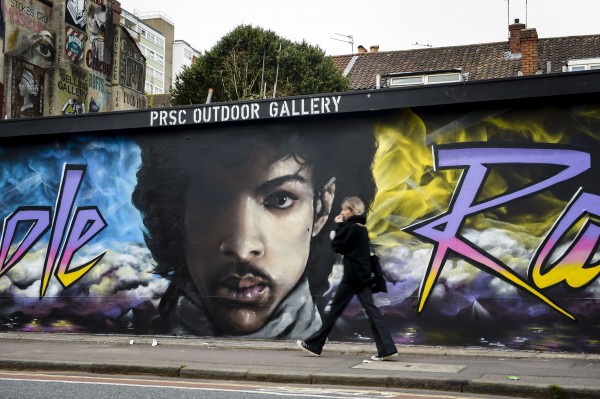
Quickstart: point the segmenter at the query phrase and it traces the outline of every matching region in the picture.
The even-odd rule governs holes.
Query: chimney
[[[121,16],[122,12],[121,3],[117,0],[109,0],[113,5],[113,24],[117,27],[120,23]]]
[[[379,49],[379,45],[373,45],[371,46],[370,47],[370,52],[373,53],[378,53]]]
[[[358,47],[358,54],[361,55],[365,54],[367,53],[367,49],[364,46],[360,45]]]
[[[521,69],[526,76],[536,74],[538,70],[538,37],[536,29],[523,29],[521,32],[521,51],[522,55],[521,64]]]
[[[521,53],[521,40],[522,30],[526,28],[525,24],[519,23],[519,19],[515,19],[515,23],[509,25],[509,49],[512,54]]]

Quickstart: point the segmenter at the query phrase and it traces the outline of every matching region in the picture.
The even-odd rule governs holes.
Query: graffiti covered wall
[[[1,140],[0,215],[4,220],[0,250],[0,316],[4,330],[182,334],[301,339],[317,328],[340,278],[340,259],[331,251],[329,234],[343,197],[358,195],[371,204],[366,223],[388,280],[388,292],[374,295],[397,344],[474,346],[600,352],[600,282],[598,169],[600,130],[600,104],[582,103],[506,106],[408,108],[328,118],[213,125],[199,122],[224,117],[250,119],[264,108],[277,115],[305,105],[296,101],[201,107],[199,112],[177,110],[149,112],[150,122],[168,126],[155,130],[46,138]],[[369,340],[372,333],[357,301],[351,302],[330,338],[355,341]],[[311,112],[334,113],[344,97],[311,101]],[[193,117],[196,124],[171,127]]]
[[[113,80],[113,74],[119,72],[118,61],[124,57],[134,57],[138,64],[130,64],[130,69],[136,67],[136,86],[145,87],[145,60],[133,40],[120,25],[120,2],[112,0],[0,0],[0,33],[2,52],[0,59],[0,85],[5,88],[3,92],[7,118],[25,118],[56,115],[68,115],[145,107],[145,101],[137,101],[132,105],[123,106],[123,102],[113,105],[112,100],[113,89],[122,91],[120,79]],[[136,96],[143,98],[142,88],[136,92]]]

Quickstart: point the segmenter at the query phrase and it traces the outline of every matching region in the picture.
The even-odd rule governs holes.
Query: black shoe
[[[305,342],[301,340],[297,340],[296,343],[299,348],[313,356],[320,356],[320,353],[318,353],[311,349]]]

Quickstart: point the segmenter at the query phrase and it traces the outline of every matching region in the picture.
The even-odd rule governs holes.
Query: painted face
[[[23,78],[22,78],[18,86],[20,95],[22,98],[26,97],[29,93],[28,91],[27,84],[24,80]]]
[[[295,286],[303,274],[308,257],[314,222],[312,172],[311,168],[304,168],[292,157],[272,160],[270,151],[263,149],[249,159],[240,167],[215,166],[210,173],[192,178],[187,196],[184,229],[185,256],[188,268],[196,287],[216,325],[225,334],[247,334],[261,329],[277,306]]]

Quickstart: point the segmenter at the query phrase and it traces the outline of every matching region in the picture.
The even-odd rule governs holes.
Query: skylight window
[[[426,72],[414,74],[397,74],[396,76],[392,75],[388,77],[388,87],[393,87],[415,85],[420,85],[435,84],[456,82],[460,82],[463,80],[463,76],[461,72],[457,71],[456,72],[440,73],[434,73],[436,72],[428,73]]]
[[[568,67],[568,71],[580,71],[593,70],[600,69],[600,58],[590,58],[588,59],[569,60],[567,64]]]

